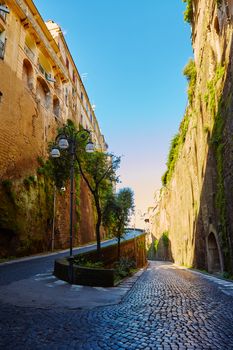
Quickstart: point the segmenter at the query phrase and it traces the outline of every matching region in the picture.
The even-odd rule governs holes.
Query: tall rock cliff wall
[[[211,272],[225,272],[232,273],[233,269],[233,138],[233,98],[232,94],[233,55],[232,40],[233,26],[233,0],[196,0],[188,2],[192,5],[189,17],[192,27],[192,41],[194,52],[194,62],[190,62],[184,71],[189,81],[188,95],[189,99],[189,105],[186,111],[178,133],[172,142],[168,160],[168,169],[163,178],[164,185],[160,192],[154,211],[152,235],[155,242],[163,241],[164,232],[168,232],[170,252],[170,258],[181,264],[207,269]]]

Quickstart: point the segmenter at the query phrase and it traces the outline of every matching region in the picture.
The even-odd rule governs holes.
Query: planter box
[[[89,268],[73,264],[73,284],[91,286],[114,287],[114,282],[115,270],[113,269],[93,268]],[[54,267],[54,275],[58,278],[67,282],[70,282],[70,268],[68,261],[65,259],[56,259]]]

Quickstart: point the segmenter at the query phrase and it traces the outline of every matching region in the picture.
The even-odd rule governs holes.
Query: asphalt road
[[[48,253],[48,254],[31,257],[14,260],[4,263],[0,263],[0,285],[6,285],[12,282],[18,281],[24,279],[30,278],[30,277],[40,273],[45,273],[48,271],[53,269],[54,260],[68,255],[70,250],[66,250],[62,252],[52,253],[54,254]],[[92,244],[84,247],[74,248],[73,250],[73,254],[81,253],[94,250],[96,249],[96,244]],[[126,233],[124,239],[127,240],[135,237],[142,234],[140,230],[131,230]],[[114,244],[118,241],[115,238],[101,243],[102,247],[108,246]]]

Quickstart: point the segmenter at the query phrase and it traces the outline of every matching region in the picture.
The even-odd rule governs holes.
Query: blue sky
[[[153,205],[153,197],[155,190],[161,187],[161,177],[166,169],[166,160],[171,138],[177,131],[187,103],[186,87],[187,83],[182,74],[183,68],[192,54],[190,39],[191,34],[189,25],[184,23],[183,16],[185,5],[181,0],[160,1],[156,0],[82,0],[34,0],[35,4],[45,20],[52,19],[60,25],[65,33],[65,37],[80,74],[88,73],[84,83],[90,99],[91,103],[96,105],[96,114],[102,131],[106,138],[110,151],[123,156],[119,173],[122,181],[120,187],[130,187],[135,191],[136,211],[146,212],[148,206]]]

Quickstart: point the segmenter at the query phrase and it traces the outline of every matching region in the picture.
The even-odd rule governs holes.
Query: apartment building
[[[54,135],[54,129],[58,125],[64,124],[68,118],[73,120],[77,125],[81,124],[85,128],[87,128],[92,131],[94,140],[100,150],[105,151],[107,146],[104,137],[101,133],[95,113],[91,104],[77,68],[65,40],[64,36],[60,27],[52,21],[44,22],[32,0],[0,1],[0,65],[2,78],[0,81],[0,91],[1,103],[6,103],[4,112],[6,114],[7,104],[13,103],[16,109],[15,114],[17,114],[18,107],[14,100],[14,95],[15,83],[11,83],[15,75],[18,81],[24,83],[24,96],[28,93],[30,102],[33,98],[35,107],[43,120],[43,128],[42,132],[45,145]],[[4,92],[4,84],[1,84],[8,68],[13,73],[11,79],[6,81],[7,86]],[[29,118],[24,111],[25,119]]]
[[[38,247],[37,251],[48,249],[43,243],[51,233],[52,188],[48,191],[46,180],[41,177],[37,176],[38,158],[46,159],[48,155],[48,143],[54,139],[57,133],[57,128],[65,123],[67,119],[73,120],[77,126],[81,125],[92,131],[92,137],[98,150],[106,152],[107,146],[104,137],[101,133],[98,122],[77,68],[68,47],[61,29],[54,21],[44,22],[32,0],[0,0],[0,193],[1,197],[0,210],[0,246],[11,251],[11,255],[18,254],[16,246],[23,251],[20,245]],[[79,242],[85,242],[94,239],[94,216],[91,197],[81,180],[80,197],[81,222],[79,224],[79,230],[85,229],[85,236],[79,237]],[[56,226],[58,237],[62,242],[57,247],[66,246],[69,217],[68,193],[63,196],[60,202],[57,197]],[[35,180],[32,186],[23,186],[28,183],[28,177]],[[9,186],[4,189],[3,184]]]

